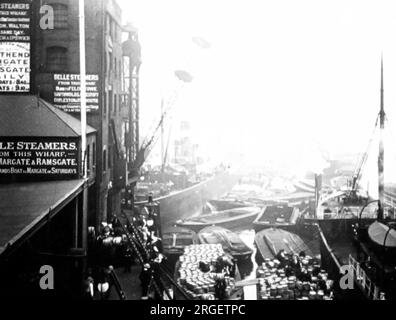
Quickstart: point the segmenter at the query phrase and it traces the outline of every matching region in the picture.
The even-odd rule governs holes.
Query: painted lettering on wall
[[[78,175],[78,142],[64,139],[54,139],[48,138],[44,141],[34,141],[34,139],[12,138],[0,138],[0,176],[14,176],[22,178],[31,177],[36,177],[41,179],[47,177],[60,179],[65,178],[76,178]]]

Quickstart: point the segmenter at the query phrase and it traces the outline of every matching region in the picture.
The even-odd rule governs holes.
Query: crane
[[[349,190],[347,195],[345,199],[348,202],[359,202],[359,196],[357,193],[360,180],[362,176],[362,172],[367,161],[370,151],[372,143],[375,137],[375,136],[378,126],[379,115],[378,114],[372,134],[367,147],[364,153],[362,154],[360,159],[354,171],[352,178],[351,188]]]

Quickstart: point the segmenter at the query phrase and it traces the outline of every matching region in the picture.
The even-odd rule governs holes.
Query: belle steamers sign
[[[27,93],[30,91],[31,54],[31,26],[32,4],[29,0],[22,1],[17,0],[11,1],[0,1],[0,93]]]
[[[53,105],[66,112],[80,112],[81,97],[80,76],[79,74],[54,74],[53,79],[54,92]],[[97,75],[86,75],[86,94],[87,112],[99,111],[99,101],[100,97],[99,92],[99,76]]]
[[[79,170],[78,159],[78,140],[74,139],[60,138],[52,138],[40,139],[40,141],[24,138],[0,138],[0,175],[16,181],[27,180],[37,180],[35,179],[45,180],[74,179],[78,177]]]

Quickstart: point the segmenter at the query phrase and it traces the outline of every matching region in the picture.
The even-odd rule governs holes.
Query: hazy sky
[[[158,119],[161,97],[168,97],[176,84],[172,71],[184,68],[194,76],[194,81],[185,88],[175,106],[175,118],[189,119],[194,129],[194,137],[212,156],[225,157],[243,151],[246,158],[258,162],[269,159],[305,162],[316,152],[362,152],[366,147],[378,112],[380,100],[380,59],[382,50],[384,55],[385,105],[390,124],[395,126],[396,88],[396,1],[278,0],[271,1],[235,0],[118,0],[124,7],[124,18],[133,22],[138,29],[142,46],[141,95],[142,130],[146,132],[154,117]],[[190,40],[194,36],[203,37],[213,45],[209,50],[200,49]],[[392,146],[387,146],[396,150],[396,139]]]

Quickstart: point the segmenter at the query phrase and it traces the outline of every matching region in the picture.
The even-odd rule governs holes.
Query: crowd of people
[[[123,267],[125,272],[131,272],[133,265],[141,265],[141,271],[140,275],[142,300],[151,298],[160,299],[159,296],[164,289],[159,278],[160,272],[160,265],[165,257],[162,254],[162,243],[160,236],[159,218],[156,211],[156,207],[151,198],[149,197],[148,205],[139,210],[135,209],[129,218],[124,215],[125,220],[123,223],[117,216],[113,216],[110,221],[102,223],[98,236],[94,228],[90,228],[88,270],[84,281],[85,295],[87,299],[93,299],[98,296],[101,299],[109,299],[110,288],[115,285],[116,277],[114,273],[114,267],[118,268]]]

